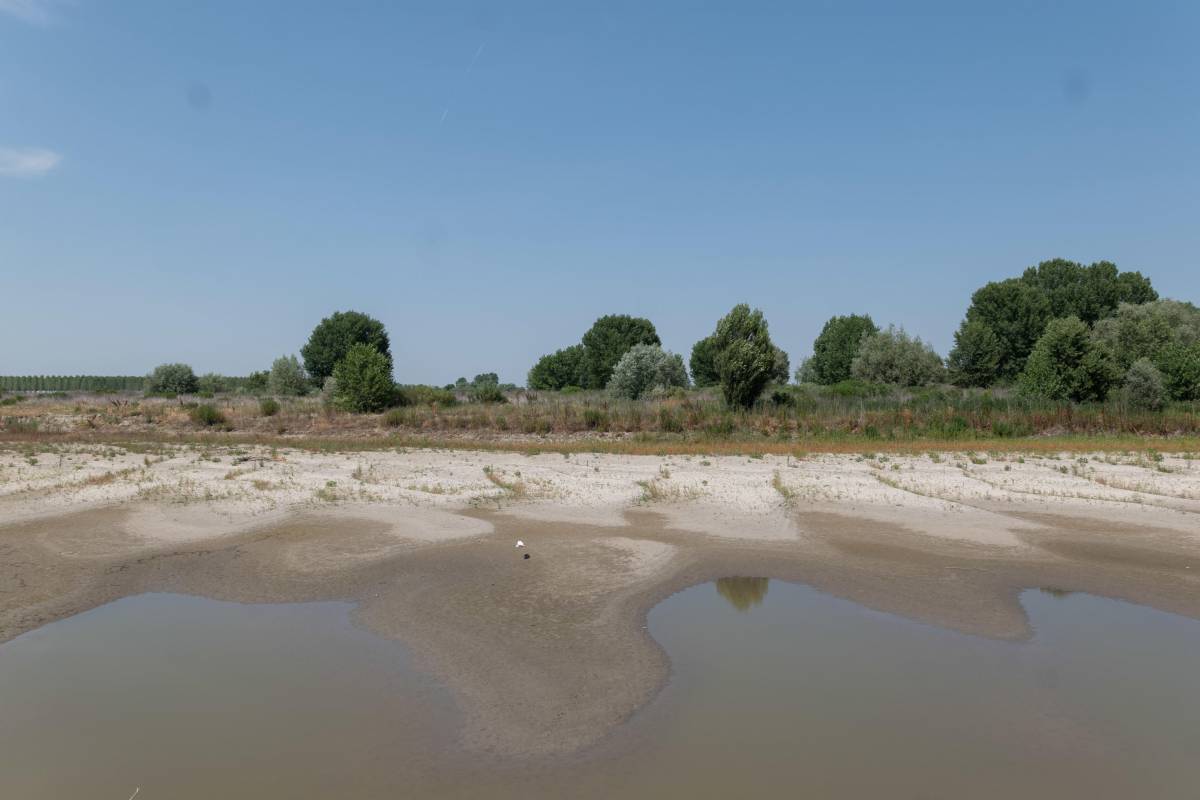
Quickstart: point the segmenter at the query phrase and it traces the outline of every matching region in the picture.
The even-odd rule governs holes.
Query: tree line
[[[1169,400],[1200,400],[1200,309],[1190,303],[1159,298],[1149,279],[1138,272],[1123,272],[1107,260],[1086,265],[1057,258],[1031,267],[1018,277],[989,283],[974,292],[948,357],[943,359],[932,347],[893,325],[881,330],[867,313],[832,317],[826,322],[794,377],[797,383],[832,385],[850,381],[911,387],[945,382],[964,387],[1010,386],[1029,396],[1061,401],[1103,401],[1117,393],[1135,405],[1156,409]],[[659,336],[650,320],[620,315],[601,317],[576,344],[541,357],[529,372],[528,387],[542,390],[605,389],[631,398],[688,384],[680,357],[662,350]],[[719,386],[728,403],[745,407],[756,401],[769,383],[788,383],[788,355],[772,343],[762,313],[740,304],[718,323],[714,333],[694,343],[689,362],[691,382],[698,387]]]

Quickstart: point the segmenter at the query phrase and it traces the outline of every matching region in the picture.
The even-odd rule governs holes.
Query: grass
[[[935,453],[947,451],[1028,452],[1122,450],[1193,452],[1200,449],[1200,404],[1177,404],[1161,412],[1139,412],[1117,403],[1077,405],[1034,402],[1000,392],[943,388],[909,390],[792,386],[780,394],[785,402],[765,402],[751,411],[730,411],[713,390],[696,390],[672,397],[633,401],[617,400],[598,392],[521,392],[504,405],[476,403],[410,405],[378,415],[356,415],[323,407],[317,398],[291,398],[268,418],[254,396],[222,395],[219,409],[210,403],[189,408],[177,400],[87,395],[24,398],[20,415],[0,421],[0,442],[92,442],[248,444],[285,446],[317,451],[350,452],[411,447],[533,452],[717,456],[803,455],[809,453]]]

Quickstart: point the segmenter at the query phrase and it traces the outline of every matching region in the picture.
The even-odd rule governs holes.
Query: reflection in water
[[[716,580],[716,588],[718,593],[740,612],[746,612],[762,603],[768,590],[769,579],[757,577],[730,577]]]
[[[1045,594],[1059,599],[1063,599],[1071,596],[1076,593],[1070,590],[1066,590],[1050,587],[1041,587],[1040,591]]]

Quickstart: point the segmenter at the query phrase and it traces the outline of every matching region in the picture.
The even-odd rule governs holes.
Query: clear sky
[[[1149,274],[1162,295],[1200,302],[1200,3],[1106,2],[544,2],[186,2],[171,0],[0,0],[0,374],[140,374],[165,361],[188,361],[199,371],[245,374],[299,348],[318,319],[339,308],[366,311],[387,324],[400,382],[444,382],[489,370],[520,384],[537,355],[575,342],[597,315],[624,312],[651,318],[669,349],[685,353],[737,301],[763,308],[775,340],[798,362],[829,315],[865,311],[948,349],[973,289],[1045,259],[1107,260]]]

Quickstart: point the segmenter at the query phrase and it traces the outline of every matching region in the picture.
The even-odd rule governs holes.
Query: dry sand
[[[340,454],[246,448],[61,446],[46,452],[0,451],[0,641],[126,595],[150,591],[180,592],[246,602],[352,599],[361,626],[405,642],[425,666],[453,691],[467,720],[462,735],[467,747],[504,756],[551,756],[592,746],[652,698],[670,674],[666,656],[644,630],[646,611],[675,591],[718,576],[751,575],[799,581],[870,607],[984,636],[1018,639],[1031,634],[1017,594],[1031,586],[1105,594],[1200,618],[1200,462],[1176,456],[1072,455],[813,456],[806,459],[673,456],[535,455],[422,450]]]

